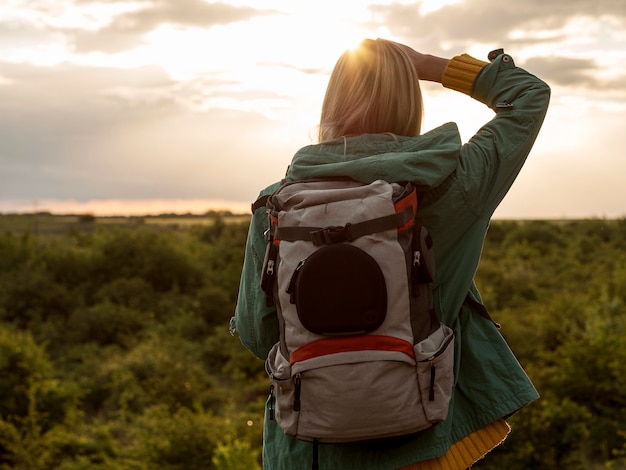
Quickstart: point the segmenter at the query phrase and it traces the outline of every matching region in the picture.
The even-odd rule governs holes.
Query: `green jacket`
[[[480,301],[480,296],[473,282],[490,218],[514,181],[532,147],[545,115],[551,90],[544,82],[514,65],[510,56],[501,54],[472,77],[471,96],[493,109],[497,114],[462,146],[457,126],[451,122],[418,137],[396,137],[389,135],[362,135],[305,147],[296,153],[287,173],[287,180],[297,180],[322,176],[344,175],[365,182],[381,179],[391,182],[412,181],[423,194],[417,218],[429,229],[434,241],[437,269],[434,289],[435,299],[442,321],[454,329],[456,336],[456,384],[447,421],[414,436],[380,443],[319,445],[320,469],[391,469],[445,454],[450,445],[491,422],[510,415],[539,396],[494,324],[480,315],[465,301],[467,294]],[[268,227],[265,211],[257,210],[251,221],[237,307],[233,322],[244,345],[259,358],[265,359],[269,350],[279,337],[276,309],[266,307],[264,295],[259,286],[265,247],[263,233]],[[274,420],[269,420],[266,413],[264,432],[264,469],[304,470],[311,467],[312,445],[284,435]],[[260,192],[267,195],[277,188],[277,183]]]

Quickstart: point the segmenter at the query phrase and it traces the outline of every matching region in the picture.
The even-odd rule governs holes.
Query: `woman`
[[[318,144],[297,151],[286,174],[289,181],[324,176],[347,176],[367,183],[380,178],[389,182],[412,181],[422,194],[418,218],[433,236],[438,271],[434,285],[435,301],[442,321],[454,329],[456,338],[455,387],[447,420],[412,437],[367,444],[319,445],[319,463],[321,469],[467,469],[505,439],[510,430],[504,419],[539,396],[493,323],[480,314],[480,296],[473,281],[490,218],[513,183],[535,141],[549,104],[550,89],[545,83],[515,65],[511,57],[498,50],[489,54],[490,64],[464,54],[449,60],[416,52],[408,46],[380,39],[363,41],[358,49],[343,53],[331,74],[322,110]],[[245,346],[263,360],[280,335],[275,307],[266,307],[265,297],[259,286],[265,248],[266,213],[257,209],[251,223],[234,324]],[[422,105],[419,79],[440,82],[445,87],[467,94],[494,110],[496,115],[462,146],[456,125],[451,122],[420,136]],[[264,433],[264,467],[268,469],[298,469],[311,467],[312,444],[284,435],[273,420],[266,419]],[[277,188],[278,182],[260,193],[265,196]]]

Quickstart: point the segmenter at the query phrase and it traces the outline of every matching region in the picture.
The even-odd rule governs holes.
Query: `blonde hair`
[[[318,137],[320,142],[332,140],[342,136],[356,135],[368,133],[389,133],[406,136],[414,136],[420,133],[423,108],[422,99],[417,73],[411,60],[404,50],[396,43],[380,39],[374,40],[366,39],[355,49],[344,52],[336,63],[329,80],[322,108]]]

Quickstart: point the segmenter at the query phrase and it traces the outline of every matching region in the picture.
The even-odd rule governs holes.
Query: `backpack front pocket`
[[[420,400],[419,385],[416,376],[416,364],[412,358],[402,352],[358,351],[313,358],[293,365],[292,372],[298,379],[300,412],[296,437],[306,440],[317,439],[321,442],[353,442],[392,437],[418,432],[431,426],[425,416]]]
[[[287,290],[291,303],[296,305],[297,315],[301,323],[308,331],[321,335],[347,335],[362,334],[377,329],[385,320],[387,308],[387,292],[385,278],[379,265],[373,257],[358,247],[343,243],[338,243],[322,247],[300,262],[293,274]]]

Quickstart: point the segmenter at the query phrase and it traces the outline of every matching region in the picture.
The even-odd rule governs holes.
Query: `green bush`
[[[134,231],[120,230],[115,230],[110,233],[102,232],[93,240],[94,256],[92,269],[93,277],[101,282],[108,282],[121,278],[143,278],[156,292],[165,292],[177,289],[186,292],[194,290],[200,285],[203,278],[201,268],[175,238],[176,234],[157,232],[146,227],[141,227]]]
[[[73,383],[66,383],[55,378],[53,364],[49,359],[42,347],[36,344],[29,333],[5,327],[0,324],[0,398],[0,468],[39,469],[49,468],[54,450],[50,437],[59,429],[71,423],[75,416],[78,399],[77,389]]]
[[[230,223],[216,213],[212,224],[166,228],[147,223],[113,227],[98,223],[75,224],[65,234],[57,226],[47,232],[41,217],[37,234],[0,231],[0,469],[125,470],[217,468],[221,469],[260,468],[261,434],[268,383],[262,364],[228,334],[228,321],[234,312],[247,232],[246,223]],[[626,254],[622,248],[626,233],[626,220],[592,220],[584,221],[493,221],[476,278],[485,302],[509,344],[539,390],[541,398],[510,418],[513,429],[507,441],[474,467],[489,469],[553,469],[622,468],[626,459],[626,393],[621,385],[626,374]]]
[[[136,444],[128,453],[128,457],[138,462],[142,462],[148,468],[158,468],[166,470],[202,470],[215,468],[212,464],[212,456],[220,437],[221,427],[219,421],[208,413],[200,409],[192,410],[185,408],[181,408],[173,413],[164,406],[153,406],[137,419],[129,438]]]

